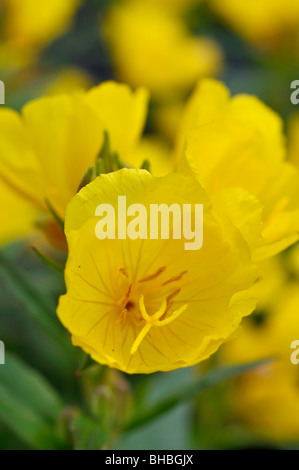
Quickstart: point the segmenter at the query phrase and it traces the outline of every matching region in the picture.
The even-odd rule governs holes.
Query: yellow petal
[[[147,113],[147,106],[149,97],[146,89],[138,88],[134,93],[128,86],[111,82],[107,82],[90,90],[85,97],[85,101],[96,111],[103,124],[104,128],[108,131],[113,151],[117,151],[119,155],[123,159],[133,151],[139,140],[143,131]]]
[[[30,201],[29,201],[16,191],[2,179],[0,179],[0,211],[2,220],[0,234],[0,244],[1,246],[9,242],[14,241],[31,233],[35,227],[35,223],[39,213],[38,208]]]
[[[4,18],[4,31],[6,40],[12,44],[13,48],[22,51],[38,47],[45,44],[63,32],[68,27],[75,12],[81,0],[68,0],[66,3],[59,0],[45,0],[41,2],[34,0],[24,0],[20,2],[17,0],[4,0],[4,4],[6,16]]]

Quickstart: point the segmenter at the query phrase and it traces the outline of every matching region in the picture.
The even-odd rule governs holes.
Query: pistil
[[[141,295],[139,301],[139,306],[142,317],[145,322],[144,326],[137,337],[131,349],[130,353],[133,355],[138,349],[141,343],[146,336],[148,334],[152,327],[161,327],[169,324],[181,315],[187,308],[188,304],[184,305],[174,312],[168,317],[162,320],[161,319],[166,313],[168,303],[167,299],[164,299],[158,311],[153,315],[149,316],[146,310],[144,302],[144,295]]]

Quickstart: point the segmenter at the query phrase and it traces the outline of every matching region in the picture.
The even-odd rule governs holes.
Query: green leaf
[[[83,372],[89,367],[96,364],[95,363],[94,361],[91,357],[91,356],[83,351],[82,350],[82,355],[78,367],[76,371],[77,376],[78,375]]]
[[[202,377],[186,385],[173,394],[163,399],[159,402],[143,411],[139,410],[137,415],[128,422],[122,430],[124,432],[132,431],[156,419],[181,404],[195,398],[199,394],[208,389],[224,381],[242,374],[248,371],[265,364],[273,359],[266,360],[249,363],[249,364],[218,368],[214,370]]]
[[[113,162],[116,169],[116,170],[123,169],[124,167],[123,163],[121,162],[118,152],[114,152],[113,155]]]
[[[110,142],[109,134],[105,129],[104,133],[104,137],[103,144],[97,159],[96,163],[96,167],[97,171],[99,170],[99,166],[97,162],[98,161],[102,162],[101,163],[100,168],[102,169],[101,173],[108,173],[112,171],[113,171],[112,164],[112,158]]]
[[[64,273],[64,266],[60,265],[62,264],[57,263],[46,256],[42,253],[40,252],[38,248],[33,246],[32,249],[37,256],[47,265],[56,271],[62,273]]]
[[[89,167],[85,173],[78,187],[77,192],[77,193],[88,184],[93,180],[95,173],[95,166],[93,165]]]
[[[140,168],[141,169],[147,170],[149,173],[151,170],[151,166],[149,160],[145,159],[147,160],[144,160]]]
[[[96,167],[96,176],[101,176],[99,175],[104,174],[106,173],[106,169],[104,160],[102,158],[98,158],[96,162],[95,169]]]
[[[62,413],[63,407],[58,395],[42,376],[32,369],[11,353],[6,352],[5,365],[0,366],[0,420],[7,426],[21,439],[31,447],[35,449],[42,449],[57,448],[60,440],[55,434],[55,426]]]
[[[54,219],[58,224],[64,234],[64,222],[61,218],[57,213],[56,211],[50,202],[46,198],[45,202],[50,212]]]
[[[65,355],[66,353],[73,354],[73,348],[66,338],[65,333],[55,316],[56,305],[53,303],[39,291],[31,281],[29,277],[24,275],[4,254],[3,252],[0,252],[0,273],[8,284],[16,298],[22,303],[28,313],[40,326],[44,328],[49,336],[56,341],[57,348]]]

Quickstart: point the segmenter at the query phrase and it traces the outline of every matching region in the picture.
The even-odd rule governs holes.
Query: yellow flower
[[[76,10],[81,0],[69,0],[64,2],[60,0],[45,0],[41,1],[37,0],[3,0],[1,7],[3,11],[2,26],[2,33],[3,43],[1,47],[2,51],[0,58],[8,60],[10,57],[21,64],[32,59],[37,52],[52,40],[64,32],[69,25]]]
[[[158,4],[147,0],[140,1],[136,0],[129,0],[117,3],[111,8],[105,21],[104,27],[106,32],[107,41],[111,51],[119,77],[126,82],[134,86],[147,86],[155,96],[160,97],[187,90],[192,87],[200,76],[213,75],[217,73],[221,64],[221,54],[217,45],[210,39],[191,36],[184,25],[183,20]]]
[[[27,104],[20,115],[15,111],[5,108],[0,108],[0,136],[1,140],[0,159],[0,174],[13,188],[42,212],[47,210],[46,200],[50,203],[60,217],[64,218],[66,205],[76,193],[83,176],[90,165],[94,164],[102,145],[104,130],[108,131],[110,137],[112,149],[118,152],[121,159],[132,152],[138,141],[143,128],[146,113],[147,93],[143,88],[134,93],[126,86],[108,82],[94,88],[89,91],[39,99]],[[6,221],[8,225],[12,218]]]
[[[297,34],[299,22],[299,2],[292,0],[230,0],[209,0],[212,8],[234,29],[245,38],[264,47],[267,46],[281,46],[286,38],[292,39],[292,35]]]
[[[258,300],[258,309],[262,311],[267,311],[274,307],[281,293],[281,290],[286,286],[289,281],[288,273],[285,268],[286,261],[282,254],[267,259],[258,264],[259,273],[258,280],[251,289],[252,296]]]
[[[299,440],[299,402],[298,379],[298,365],[291,364],[291,355],[293,351],[291,344],[294,340],[298,340],[299,323],[298,318],[299,301],[298,284],[293,284],[281,291],[279,299],[271,311],[264,319],[262,323],[255,324],[249,320],[243,323],[242,335],[237,339],[224,346],[222,350],[222,358],[225,363],[242,363],[274,356],[276,361],[244,376],[237,381],[231,392],[230,405],[235,414],[245,422],[253,431],[262,436],[277,441],[286,441]]]
[[[80,191],[69,204],[66,215],[66,234],[69,247],[69,255],[65,273],[67,294],[60,298],[58,313],[59,318],[72,335],[73,344],[81,347],[98,362],[131,373],[149,373],[157,371],[165,371],[192,365],[210,356],[237,329],[242,317],[250,313],[256,304],[243,291],[254,282],[256,275],[246,246],[236,230],[230,224],[218,222],[211,213],[211,205],[205,193],[195,179],[173,174],[160,178],[154,177],[144,170],[125,169],[106,175],[102,175]],[[95,228],[100,219],[94,215],[98,204],[111,204],[115,210],[116,221],[125,214],[125,210],[118,212],[118,196],[127,196],[127,208],[136,203],[143,204],[148,212],[150,204],[179,204],[203,204],[204,210],[203,225],[203,247],[197,251],[184,250],[184,240],[171,238],[171,230],[169,239],[139,239],[121,238],[99,240],[95,235]],[[148,225],[146,234],[150,234]]]
[[[293,165],[285,161],[286,154],[281,118],[254,96],[240,95],[231,98],[227,89],[222,83],[207,79],[200,82],[185,111],[178,136],[176,152],[178,170],[185,173],[193,172],[202,183],[216,205],[229,214],[233,223],[237,226],[252,249],[254,258],[257,261],[277,253],[298,240],[299,222],[299,172]]]

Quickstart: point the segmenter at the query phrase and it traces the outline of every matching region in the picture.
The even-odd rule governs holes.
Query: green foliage
[[[53,432],[62,412],[62,405],[59,396],[46,380],[35,371],[12,354],[7,352],[6,355],[6,364],[0,368],[0,420],[6,424],[15,434],[31,447],[35,449],[51,449],[59,448],[60,444],[60,438]]]

